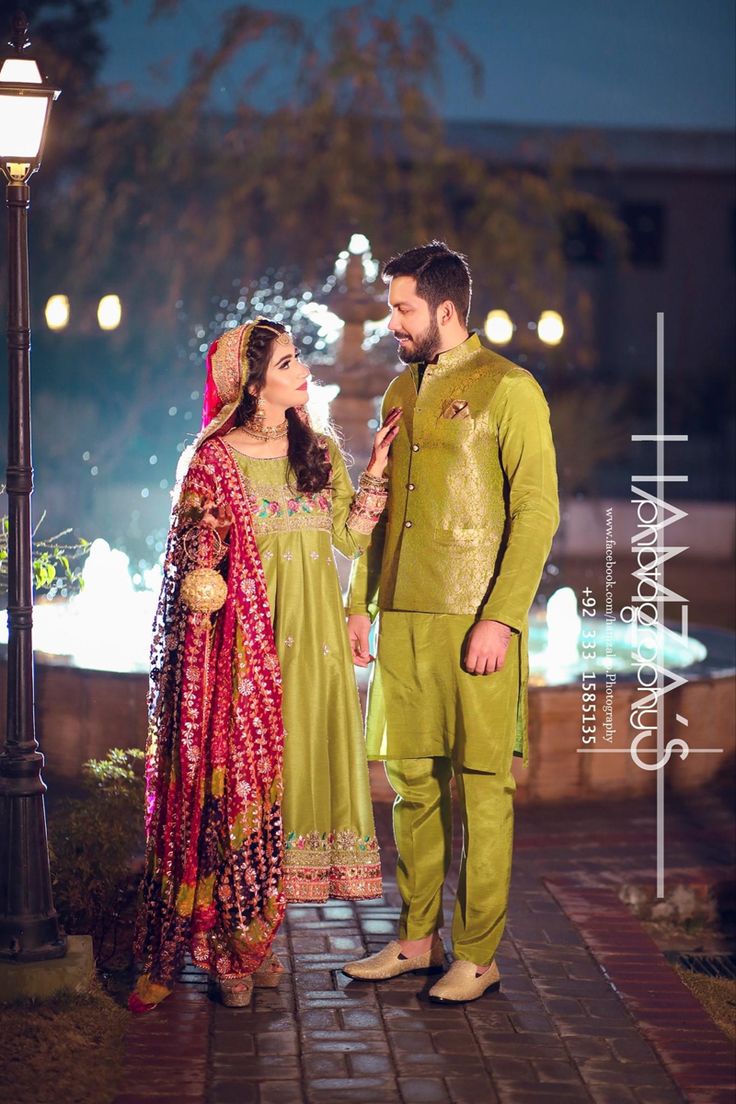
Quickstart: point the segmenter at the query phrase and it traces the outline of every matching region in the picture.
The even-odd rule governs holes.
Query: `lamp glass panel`
[[[44,96],[30,96],[3,94],[0,86],[0,157],[4,160],[20,160],[34,158],[38,155],[43,134],[48,104],[48,99]]]
[[[13,58],[6,58],[0,70],[0,82],[5,82],[13,84],[24,83],[31,83],[42,84],[42,78],[37,63],[31,59]]]

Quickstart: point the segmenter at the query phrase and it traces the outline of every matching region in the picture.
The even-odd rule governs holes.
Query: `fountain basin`
[[[610,718],[615,732],[611,745],[615,751],[583,751],[581,739],[581,680],[555,685],[535,685],[532,675],[529,693],[529,769],[515,769],[521,799],[541,801],[586,800],[607,797],[654,795],[657,772],[644,770],[635,763],[628,751],[636,732],[630,724],[633,703],[642,700],[643,692],[633,671],[617,671]],[[722,771],[732,770],[736,749],[736,730],[732,721],[736,707],[736,662],[734,658],[734,634],[721,630],[695,626],[691,629],[695,644],[693,661],[677,672],[688,680],[664,696],[664,742],[683,737],[691,749],[685,760],[674,754],[663,769],[669,791],[677,793],[696,791]],[[598,719],[602,717],[605,698],[605,675],[599,671],[595,693]],[[687,729],[675,722],[676,713],[688,719]],[[609,746],[600,740],[600,722],[596,748]],[[645,761],[654,761],[656,756],[641,755]],[[707,654],[699,659],[701,647]]]

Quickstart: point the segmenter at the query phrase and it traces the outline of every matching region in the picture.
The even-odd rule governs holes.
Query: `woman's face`
[[[292,407],[303,407],[308,401],[307,382],[311,374],[309,370],[298,358],[298,353],[290,337],[286,343],[277,339],[273,341],[270,361],[267,368],[263,385],[259,395],[266,403],[284,411]]]

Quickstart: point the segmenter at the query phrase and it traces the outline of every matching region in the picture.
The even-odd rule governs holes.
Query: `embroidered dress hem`
[[[378,844],[375,836],[362,837],[352,830],[321,836],[317,833],[297,837],[292,833],[287,841],[284,862],[284,893],[288,903],[324,903],[330,899],[355,900],[380,898],[382,894],[382,880]]]

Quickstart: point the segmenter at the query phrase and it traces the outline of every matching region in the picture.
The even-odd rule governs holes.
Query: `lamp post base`
[[[43,784],[40,778],[40,754],[36,753],[25,760],[10,761],[0,756],[0,962],[18,963],[60,958],[66,953],[66,938],[61,930],[53,902],[49,872]]]
[[[55,959],[38,962],[0,962],[0,1005],[22,1000],[48,1000],[63,992],[84,993],[91,989],[95,980],[95,966],[91,937],[84,935],[68,936],[68,951],[63,959]]]
[[[67,937],[59,931],[58,917],[54,916],[39,920],[35,918],[30,925],[24,917],[7,917],[4,924],[0,925],[0,967],[4,963],[30,963],[61,958],[67,953]],[[19,929],[22,933],[21,938],[28,936],[28,946],[24,946],[16,940]]]

